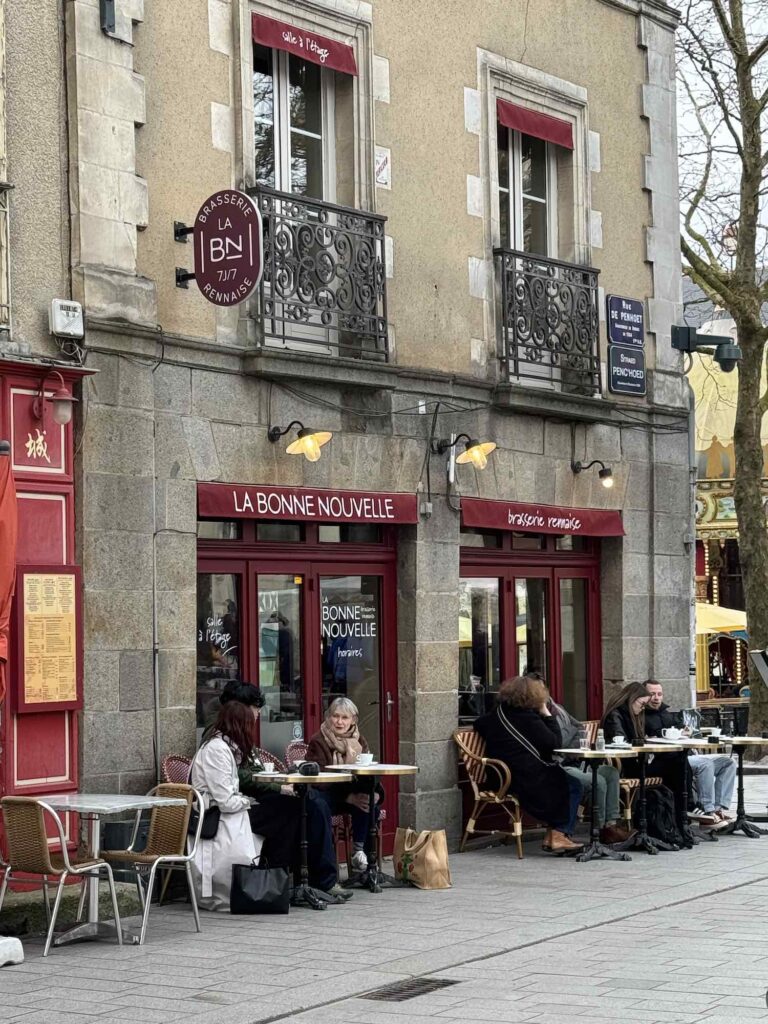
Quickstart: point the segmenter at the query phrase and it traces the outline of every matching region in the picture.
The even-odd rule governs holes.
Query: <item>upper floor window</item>
[[[253,89],[256,182],[285,192],[322,200],[336,201],[335,162],[335,93],[334,72],[289,53],[253,44]]]
[[[500,123],[497,127],[498,188],[501,247],[541,256],[557,256],[557,176],[554,148],[551,143],[510,128]]]

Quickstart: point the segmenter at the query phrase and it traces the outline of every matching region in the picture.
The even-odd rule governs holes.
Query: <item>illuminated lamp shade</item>
[[[309,428],[300,428],[296,440],[290,443],[286,449],[287,454],[296,455],[304,455],[309,462],[317,462],[321,455],[321,448],[331,440],[333,432],[325,431],[316,431]]]
[[[481,442],[475,439],[468,439],[465,445],[465,451],[459,454],[456,458],[456,464],[466,464],[470,463],[474,465],[476,469],[482,470],[486,467],[489,455],[496,449],[497,445],[493,442]]]
[[[598,476],[604,488],[609,489],[614,486],[614,482],[612,470],[610,467],[605,467],[598,471]]]

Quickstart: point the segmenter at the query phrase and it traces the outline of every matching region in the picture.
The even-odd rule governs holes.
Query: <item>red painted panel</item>
[[[310,521],[338,523],[415,523],[419,521],[416,494],[396,492],[391,493],[283,487],[266,484],[249,486],[217,483],[198,483],[198,512],[201,517],[220,518],[251,518],[266,520]]]
[[[56,711],[27,715],[15,715],[14,720],[14,781],[16,787],[34,786],[38,788],[71,779],[70,758],[69,713]]]
[[[545,534],[593,536],[597,537],[624,536],[621,513],[615,510],[550,506],[482,499],[462,498],[461,505],[462,522],[465,526]]]
[[[46,405],[44,421],[37,420],[32,412],[36,391],[30,388],[12,387],[10,391],[11,413],[11,433],[13,469],[42,476],[62,476],[65,472],[66,429],[54,422],[49,404]],[[46,394],[54,394],[47,387]]]
[[[58,564],[67,562],[66,499],[65,495],[51,494],[38,494],[20,490],[18,494],[19,520],[19,529],[17,553],[18,564],[41,563]]]

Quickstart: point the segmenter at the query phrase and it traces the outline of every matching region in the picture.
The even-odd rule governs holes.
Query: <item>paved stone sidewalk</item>
[[[631,863],[579,863],[545,856],[531,843],[520,863],[509,846],[452,856],[454,888],[446,892],[390,891],[377,896],[358,892],[349,904],[320,913],[302,909],[280,918],[233,918],[227,915],[203,915],[203,934],[195,934],[189,908],[181,905],[153,911],[147,946],[120,948],[105,942],[66,946],[42,960],[40,942],[25,942],[26,963],[0,971],[0,1020],[36,1024],[103,1024],[107,1022],[169,1022],[193,1019],[198,1024],[263,1024],[274,1019],[299,1024],[423,1024],[440,1020],[558,1023],[566,1019],[681,1024],[768,1020],[765,997],[768,986],[768,838],[754,840],[733,836],[686,851],[654,857],[636,854]],[[458,981],[455,986],[401,1003],[372,1002],[359,996],[394,981],[425,975]],[[768,778],[748,780],[753,809],[765,810]]]

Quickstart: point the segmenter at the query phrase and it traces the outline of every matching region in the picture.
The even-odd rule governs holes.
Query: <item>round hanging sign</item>
[[[199,209],[193,228],[195,279],[199,289],[206,299],[215,305],[229,307],[246,300],[257,286],[262,275],[262,219],[256,203],[250,196],[237,190],[225,189],[210,195]]]

